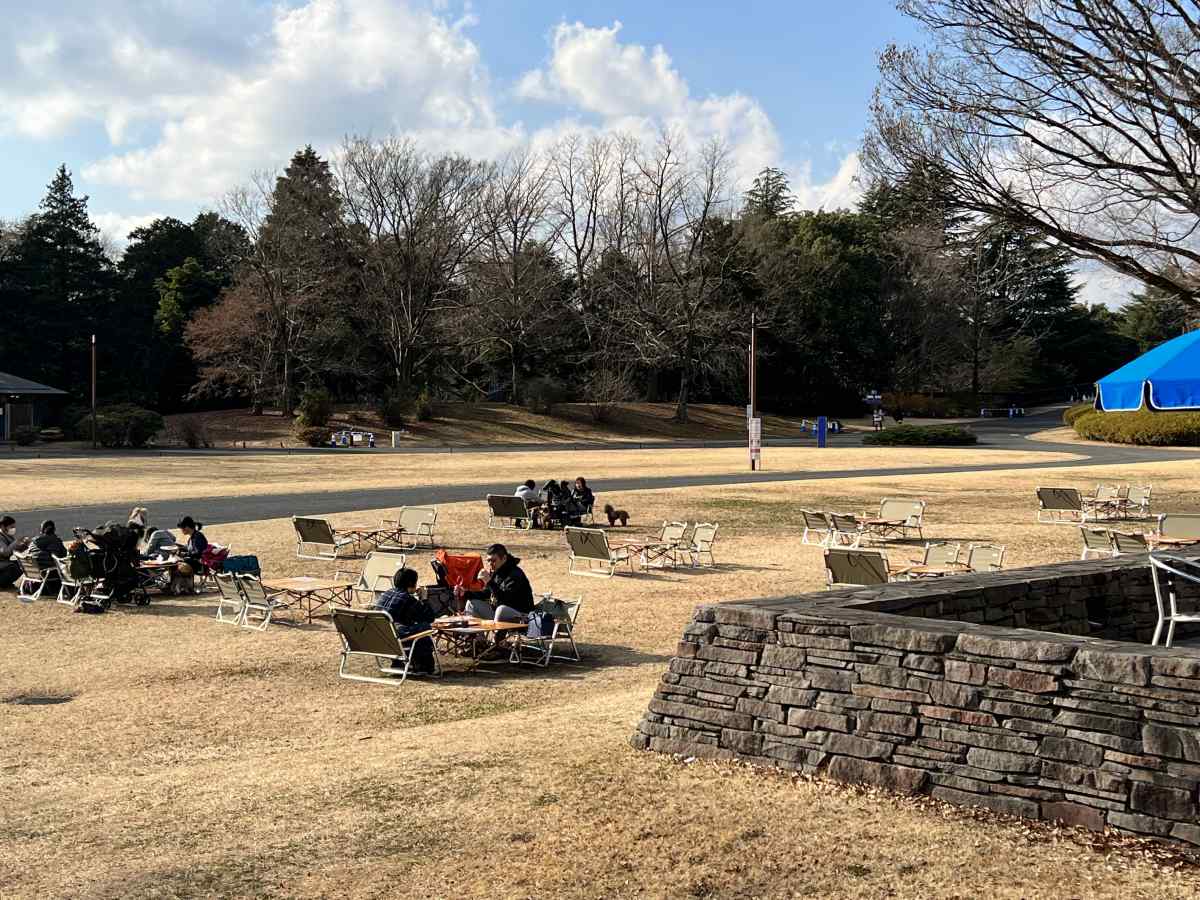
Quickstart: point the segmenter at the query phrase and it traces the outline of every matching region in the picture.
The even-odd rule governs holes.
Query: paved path
[[[839,452],[839,445],[828,449],[831,464],[844,466],[817,471],[760,471],[704,475],[642,476],[592,480],[592,487],[598,494],[667,488],[768,483],[788,481],[822,481],[849,478],[1028,470],[1092,466],[1115,466],[1149,462],[1200,460],[1198,451],[1166,450],[1051,443],[1025,440],[1028,434],[1054,426],[1059,420],[1049,415],[1020,420],[982,421],[973,425],[980,437],[981,462],[968,465],[849,468],[854,455]],[[492,484],[453,484],[430,487],[382,488],[191,498],[153,501],[156,522],[172,522],[186,513],[210,525],[304,515],[327,515],[416,504],[439,504],[480,500],[488,493],[510,493],[521,473],[513,473]],[[76,507],[11,509],[23,534],[43,518],[54,518],[62,531],[79,524],[97,524],[109,520],[124,521],[132,503]],[[996,449],[1051,453],[1070,453],[1084,458],[1064,461],[985,462],[988,451]],[[861,442],[852,438],[842,441],[843,445]]]

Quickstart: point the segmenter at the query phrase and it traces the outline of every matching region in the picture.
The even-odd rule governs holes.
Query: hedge
[[[131,447],[138,448],[145,446],[153,436],[164,429],[164,420],[160,414],[128,404],[117,404],[97,409],[95,428],[98,443],[105,448]],[[76,434],[90,438],[92,425],[90,414],[81,417],[76,423],[74,430]]]
[[[953,446],[972,445],[977,443],[977,436],[968,429],[955,425],[916,426],[910,425],[899,425],[877,432],[870,433],[864,437],[864,444],[891,446]]]
[[[1075,422],[1079,417],[1091,412],[1096,411],[1094,405],[1089,402],[1072,405],[1064,411],[1062,419],[1064,424],[1068,426],[1073,426]]]
[[[1078,435],[1086,439],[1119,443],[1159,446],[1200,446],[1200,413],[1180,412],[1155,412],[1143,410],[1132,412],[1099,412],[1094,410],[1075,419],[1073,426]]]
[[[296,427],[294,431],[297,438],[300,442],[310,447],[316,447],[329,446],[331,439],[331,432],[328,427],[312,426],[310,427]]]

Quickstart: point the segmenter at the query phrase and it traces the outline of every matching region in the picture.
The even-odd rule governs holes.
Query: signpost
[[[749,447],[751,470],[761,467],[761,446],[762,436],[761,425],[762,419],[757,417],[749,419]]]

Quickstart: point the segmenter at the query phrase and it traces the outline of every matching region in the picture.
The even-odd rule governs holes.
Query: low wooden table
[[[441,642],[444,653],[468,658],[472,661],[467,671],[474,671],[484,662],[499,661],[510,651],[497,640],[485,643],[478,639],[482,637],[494,637],[499,638],[512,631],[524,631],[528,625],[523,622],[498,622],[466,616],[456,616],[436,620],[431,624],[437,634],[435,639]]]
[[[879,537],[886,537],[890,534],[897,533],[903,536],[903,530],[906,520],[891,520],[876,518],[860,518],[859,523],[863,532]]]
[[[270,593],[286,597],[286,601],[279,603],[282,608],[299,610],[304,615],[306,623],[311,624],[319,609],[337,605],[352,606],[353,588],[358,582],[303,576],[286,578],[262,579],[262,585]]]
[[[897,570],[894,574],[907,576],[915,578],[932,578],[971,573],[972,569],[966,563],[946,563],[948,564],[935,565],[917,564],[906,566]]]
[[[1166,537],[1152,533],[1145,535],[1148,546],[1152,549],[1161,547],[1167,549],[1182,547],[1200,543],[1200,539],[1196,538],[1176,538]]]
[[[361,556],[364,544],[369,544],[377,549],[384,544],[397,544],[399,540],[400,529],[385,527],[359,524],[333,527],[334,535],[353,537],[356,555]]]

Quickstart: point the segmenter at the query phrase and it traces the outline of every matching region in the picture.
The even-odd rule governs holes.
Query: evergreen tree
[[[790,190],[789,182],[785,173],[775,167],[764,167],[756,177],[751,187],[744,195],[743,215],[747,217],[755,217],[767,219],[777,218],[793,210],[795,199]]]
[[[1157,345],[1197,327],[1198,319],[1193,307],[1174,294],[1155,287],[1148,287],[1132,295],[1129,303],[1121,310],[1119,326],[1120,333],[1136,342],[1139,352],[1145,352]]]

